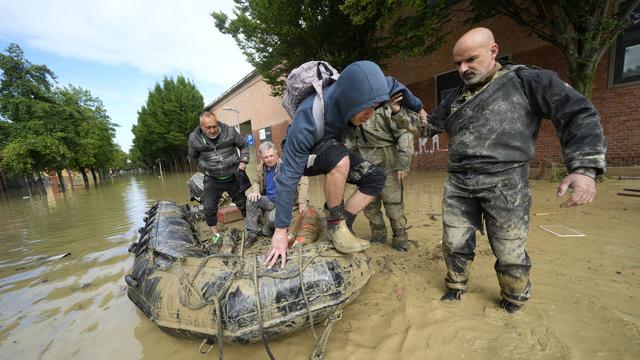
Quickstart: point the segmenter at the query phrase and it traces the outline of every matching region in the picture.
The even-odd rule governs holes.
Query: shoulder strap
[[[316,141],[320,141],[324,136],[324,103],[322,93],[321,91],[315,95],[312,109],[313,117],[316,127]]]

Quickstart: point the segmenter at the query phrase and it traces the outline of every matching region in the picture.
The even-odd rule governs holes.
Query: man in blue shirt
[[[271,236],[273,232],[275,220],[276,178],[281,162],[279,158],[274,144],[269,141],[265,141],[259,147],[259,155],[261,160],[257,167],[256,177],[252,183],[252,189],[247,198],[246,205],[247,213],[245,221],[245,227],[247,231],[245,242],[246,247],[251,246],[255,241],[259,235],[267,236]],[[306,209],[308,204],[308,178],[303,176],[296,189],[297,194],[296,198],[297,200],[293,210],[303,213]],[[264,213],[265,223],[261,230],[259,230],[258,221],[259,215]]]

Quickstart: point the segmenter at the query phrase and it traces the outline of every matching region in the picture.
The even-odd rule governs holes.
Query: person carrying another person
[[[387,216],[390,222],[392,233],[392,247],[399,251],[407,251],[409,247],[408,236],[406,229],[407,221],[404,213],[403,180],[410,169],[413,152],[413,137],[412,133],[397,126],[393,117],[414,117],[415,121],[419,121],[419,114],[400,106],[402,97],[398,96],[376,111],[373,119],[356,128],[351,129],[347,141],[347,146],[353,151],[374,165],[383,169],[386,177],[385,185],[382,192],[368,205],[364,208],[363,213],[369,221],[372,243],[385,243],[387,239],[387,229],[381,209],[383,204]]]
[[[361,125],[372,117],[377,107],[384,105],[392,95],[402,92],[405,105],[415,111],[422,110],[422,102],[397,80],[385,76],[377,64],[369,61],[358,61],[347,66],[336,81],[322,90],[322,98],[310,95],[299,104],[289,128],[281,166],[276,181],[276,228],[264,262],[270,269],[280,257],[282,267],[286,265],[287,235],[294,199],[294,190],[303,175],[312,176],[324,174],[325,212],[327,216],[327,233],[338,251],[349,253],[366,250],[370,242],[356,237],[350,230],[357,214],[383,190],[385,178],[383,171],[349,150],[344,144],[345,137],[352,127]],[[322,122],[318,122],[313,112],[315,99],[322,99]],[[347,181],[357,187],[344,204],[343,199]]]
[[[247,215],[245,219],[245,226],[247,233],[245,240],[245,246],[249,247],[255,242],[258,236],[271,236],[273,232],[275,220],[276,178],[277,174],[282,162],[273,143],[269,141],[265,141],[260,144],[259,149],[259,155],[261,160],[258,164],[255,178],[252,183],[251,191],[247,198],[246,207]],[[296,193],[295,197],[297,200],[294,206],[294,211],[298,211],[304,213],[308,205],[308,178],[303,175],[296,189]],[[265,219],[265,223],[261,231],[257,223],[261,213]]]
[[[244,138],[232,127],[217,121],[216,115],[206,109],[199,115],[200,125],[189,135],[188,144],[188,156],[192,159],[198,159],[198,168],[204,175],[203,183],[204,191],[204,211],[205,221],[212,231],[214,241],[219,240],[219,232],[217,226],[217,219],[218,201],[224,192],[228,193],[232,200],[240,210],[243,217],[246,217],[246,197],[245,192],[249,186],[250,182],[244,170],[250,158],[249,148],[245,143]]]
[[[534,146],[542,119],[551,119],[560,141],[568,174],[558,186],[557,196],[562,196],[571,188],[571,196],[559,206],[570,207],[591,203],[596,195],[595,177],[604,173],[606,144],[598,112],[589,100],[558,77],[554,72],[531,66],[496,62],[498,47],[491,31],[480,26],[469,31],[457,40],[453,49],[453,59],[463,83],[456,92],[442,102],[430,115],[422,136],[432,136],[445,131],[449,137],[448,177],[445,181],[443,200],[443,234],[442,249],[447,271],[445,282],[447,289],[441,301],[459,301],[467,290],[471,263],[475,257],[476,231],[485,227],[492,250],[497,259],[495,267],[501,291],[500,307],[511,313],[519,310],[531,295],[530,271],[531,261],[525,249],[528,232],[531,201],[529,181],[529,163],[534,155]]]

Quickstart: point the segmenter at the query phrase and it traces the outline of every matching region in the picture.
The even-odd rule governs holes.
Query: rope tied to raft
[[[343,313],[342,308],[339,308],[335,311],[326,319],[324,324],[325,328],[320,338],[316,343],[315,347],[310,357],[311,360],[322,360],[324,356],[327,346],[328,339],[331,332],[336,322],[342,319]]]
[[[271,360],[276,360],[272,353],[269,344],[268,337],[265,331],[264,326],[261,307],[260,298],[257,269],[257,264],[258,260],[257,255],[254,255],[253,270],[253,278],[254,288],[256,295],[256,306],[258,318],[258,323],[266,352]]]
[[[298,244],[298,270],[291,275],[282,275],[274,273],[258,273],[258,256],[254,255],[252,274],[254,287],[256,294],[256,300],[257,320],[265,349],[270,359],[275,360],[269,344],[269,340],[265,330],[259,288],[259,278],[264,277],[280,280],[290,279],[298,277],[308,316],[312,334],[316,342],[311,358],[315,360],[322,359],[327,347],[327,342],[333,326],[342,316],[342,309],[338,308],[325,321],[325,328],[319,339],[315,330],[313,315],[310,302],[304,286],[304,279],[303,272],[316,258],[325,256],[324,252],[331,246],[322,246],[317,253],[311,256],[307,261],[303,261],[303,246]],[[224,360],[224,335],[220,299],[213,297],[208,299],[192,285],[211,259],[216,258],[236,258],[235,268],[232,272],[234,279],[246,278],[248,274],[242,272],[244,247],[241,242],[240,249],[240,254],[213,254],[203,258],[198,264],[190,277],[185,271],[183,264],[184,258],[178,259],[179,276],[181,287],[179,298],[180,303],[192,310],[199,310],[209,305],[213,305],[211,313],[211,320],[217,324],[217,340],[219,360]],[[213,346],[209,339],[204,339],[199,348],[199,353],[206,354],[212,350]],[[225,294],[232,282],[228,282],[224,289],[217,293]],[[199,303],[191,303],[191,294],[195,295]],[[211,345],[205,352],[203,347],[206,343]]]

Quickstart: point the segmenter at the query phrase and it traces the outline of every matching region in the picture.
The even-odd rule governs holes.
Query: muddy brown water
[[[404,194],[413,248],[405,254],[393,251],[389,245],[375,245],[369,250],[376,273],[356,301],[345,308],[343,319],[337,322],[329,340],[325,359],[640,359],[640,198],[615,196],[623,188],[640,188],[640,181],[608,180],[598,186],[597,202],[584,208],[560,209],[555,195],[556,182],[532,181],[533,203],[528,250],[532,258],[533,298],[519,314],[511,315],[497,309],[498,287],[493,268],[494,259],[485,237],[480,235],[469,290],[459,305],[442,304],[438,299],[443,293],[444,265],[440,255],[442,183],[445,173],[411,172]],[[98,188],[25,199],[18,197],[0,198],[0,359],[192,359],[217,358],[217,351],[200,356],[197,341],[176,338],[162,332],[127,299],[124,279],[134,259],[127,251],[149,205],[161,198],[185,203],[187,174],[166,176],[161,180],[152,176],[122,177]],[[308,328],[269,342],[276,359],[305,359],[315,344]],[[245,345],[226,344],[225,359],[268,358],[261,344]],[[538,225],[563,225],[587,234],[583,237],[558,237],[541,229]],[[321,205],[321,178],[311,180],[311,203]],[[360,236],[368,237],[368,224],[359,216],[355,229]],[[46,258],[68,252],[72,254],[54,261]]]

